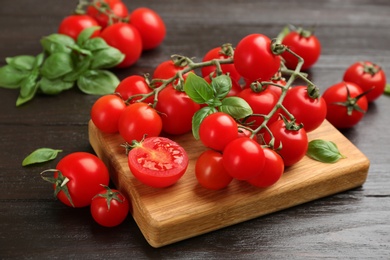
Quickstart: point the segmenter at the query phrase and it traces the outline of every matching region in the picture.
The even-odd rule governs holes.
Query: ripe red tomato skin
[[[201,141],[205,146],[213,149],[219,151],[223,151],[227,144],[233,140],[238,138],[238,126],[235,120],[229,115],[223,112],[216,112],[206,117],[201,123],[199,129],[199,136]]]
[[[248,180],[261,173],[263,169],[265,162],[265,157],[263,149],[256,141],[247,137],[242,137],[234,140],[229,143],[225,148],[223,152],[223,164],[225,168],[232,177],[241,180]]]
[[[92,107],[91,112],[91,118],[96,127],[101,131],[105,133],[118,133],[118,124],[119,118],[121,114],[126,107],[125,102],[119,96],[115,95],[105,95],[96,100]]]
[[[163,41],[166,35],[166,27],[164,22],[160,16],[156,12],[149,8],[143,7],[139,7],[133,11],[130,15],[130,23],[136,27],[140,33],[142,40],[143,50],[150,50],[155,48],[159,46]]]
[[[322,96],[325,100],[327,104],[327,114],[326,118],[331,124],[337,128],[341,129],[346,128],[350,128],[354,126],[360,122],[364,115],[365,114],[353,109],[353,113],[349,116],[347,112],[347,107],[335,104],[337,102],[347,102],[347,92],[346,87],[348,87],[350,95],[353,98],[364,92],[358,85],[350,82],[340,82],[333,85],[326,89]],[[367,111],[368,107],[368,103],[367,98],[364,96],[358,100],[357,104],[363,111]]]
[[[321,46],[320,42],[316,36],[312,34],[310,37],[306,37],[295,31],[291,31],[282,41],[282,45],[283,44],[287,46],[295,53],[304,59],[304,62],[301,69],[306,70],[313,66],[316,63],[320,56],[321,50]],[[295,69],[298,63],[298,59],[294,56],[286,51],[282,55],[286,62],[286,67],[291,69]]]
[[[93,218],[96,222],[102,226],[107,227],[112,227],[117,226],[123,222],[126,218],[128,214],[129,210],[129,203],[125,196],[124,197],[120,192],[117,197],[123,202],[120,202],[114,199],[110,200],[110,209],[108,209],[107,203],[107,199],[99,196],[95,196],[92,200],[90,208],[91,214]],[[106,194],[108,190],[103,190],[98,194]],[[115,189],[111,189],[112,192],[119,192]]]
[[[127,7],[121,0],[104,0],[104,1],[110,8],[112,13],[116,16],[121,18],[125,18],[129,15]],[[106,28],[108,25],[109,19],[107,15],[107,14],[99,12],[94,6],[88,6],[86,13],[95,19],[102,28]],[[119,21],[115,19],[111,22],[115,23]]]
[[[215,59],[227,59],[230,57],[220,52],[222,48],[221,47],[217,47],[208,51],[203,58],[203,62],[209,61]],[[241,76],[237,71],[234,65],[235,64],[221,64],[222,73],[225,74],[229,74],[230,77],[235,80],[238,81],[240,80]],[[203,78],[208,77],[214,73],[216,69],[216,66],[212,65],[213,66],[206,66],[201,68],[201,72]]]
[[[121,68],[125,68],[130,66],[136,63],[140,57],[142,53],[142,42],[141,37],[137,29],[132,25],[125,23],[120,22],[111,25],[107,27],[102,31],[100,35],[107,43],[109,45],[116,48],[122,52],[125,56],[124,60],[119,64],[115,67]]]
[[[63,175],[69,179],[69,182],[66,184],[70,194],[73,204],[75,208],[90,206],[93,197],[98,193],[104,189],[101,185],[109,185],[109,175],[108,170],[104,163],[96,156],[92,154],[84,152],[74,152],[62,158],[58,163],[56,167]],[[72,206],[68,199],[63,191],[60,191],[57,196],[58,199],[67,206]],[[58,175],[57,171],[54,175],[55,179]]]
[[[146,185],[156,188],[164,188],[174,184],[185,174],[189,161],[188,156],[185,150],[177,143],[167,138],[161,137],[150,137],[144,139],[139,147],[136,147],[131,150],[128,155],[128,162],[130,170],[135,177],[138,180]],[[141,164],[143,163],[139,158],[149,159],[154,162],[157,160],[159,162],[159,166],[163,164],[169,164],[170,169],[165,169],[165,172],[160,170],[151,169]],[[172,158],[172,149],[175,153],[175,159]]]
[[[387,82],[385,73],[379,66],[372,63],[373,62],[357,62],[348,67],[343,76],[343,81],[350,82],[357,84],[364,92],[369,91],[366,95],[367,101],[371,102],[379,98],[383,93]],[[373,66],[380,70],[373,75],[364,71],[364,65]]]
[[[284,172],[284,164],[283,160],[279,154],[273,150],[269,148],[265,148],[264,151],[265,159],[266,157],[265,164],[263,170],[260,174],[255,176],[255,177],[248,180],[249,183],[254,186],[262,188],[265,188],[273,185],[280,179]]]
[[[314,99],[309,96],[307,92],[307,86],[295,86],[289,89],[283,101],[283,105],[288,111],[294,115],[297,124],[303,123],[306,132],[310,132],[314,130],[320,126],[326,117],[327,110],[327,106],[325,100],[321,97]]]
[[[277,149],[282,142],[282,149],[277,152],[282,156],[285,167],[290,166],[300,161],[305,155],[307,151],[308,147],[308,139],[307,134],[304,128],[302,128],[296,131],[286,129],[286,125],[282,119],[280,119],[275,122],[269,126],[270,131],[272,132],[275,138],[275,149]],[[264,134],[264,139],[266,143],[270,143],[271,137],[267,130]]]
[[[117,87],[116,86],[115,92],[119,93],[121,97],[125,100],[134,95],[141,94],[146,94],[151,92],[152,90],[148,85],[145,80],[145,78],[139,75],[131,75],[121,80]],[[151,96],[142,101],[145,103],[153,103],[154,96]],[[141,98],[137,97],[132,99],[130,103],[134,103],[136,101],[140,99]]]
[[[158,103],[157,101],[156,109],[160,114],[162,121],[162,129],[165,133],[174,135],[178,135],[186,133],[192,130],[192,118],[196,112],[200,109],[200,105],[191,100],[185,92],[175,90],[170,84],[158,94]]]
[[[133,140],[140,141],[146,136],[148,137],[159,136],[161,132],[162,128],[162,122],[160,117],[154,108],[150,107],[148,104],[141,102],[137,102],[126,107],[126,108],[122,113],[119,119],[118,123],[118,127],[119,133],[126,142],[131,143]]]
[[[267,36],[260,34],[250,34],[242,39],[237,45],[234,54],[234,64],[237,71],[242,77],[252,82],[256,80],[263,81],[269,80],[273,76],[276,74],[280,67],[280,57],[272,53],[271,46],[271,40]]]
[[[201,186],[208,189],[215,190],[219,190],[224,188],[228,186],[233,179],[226,170],[223,165],[222,158],[222,154],[216,151],[212,150],[206,150],[197,158],[195,168],[195,174],[198,181]]]
[[[76,41],[78,36],[82,30],[93,26],[98,26],[98,24],[96,20],[90,16],[86,15],[72,15],[65,17],[61,22],[58,29],[58,33],[66,35],[72,37]],[[92,37],[94,37],[99,36],[100,32],[97,30],[93,33]]]

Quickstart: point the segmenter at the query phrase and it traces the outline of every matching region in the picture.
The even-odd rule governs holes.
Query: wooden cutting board
[[[235,180],[225,189],[218,191],[208,190],[198,185],[194,172],[196,159],[205,148],[201,143],[193,138],[191,133],[171,138],[184,147],[188,153],[190,161],[187,171],[181,179],[173,186],[161,189],[148,187],[135,179],[129,170],[124,148],[120,146],[125,141],[117,134],[105,134],[100,132],[90,120],[89,125],[89,135],[90,143],[98,156],[105,162],[109,169],[112,181],[130,200],[132,204],[131,213],[148,243],[154,247],[159,247],[212,231],[264,215],[337,193],[361,186],[366,180],[370,163],[367,157],[326,120],[321,127],[309,134],[309,140],[320,139],[336,142],[340,152],[347,157],[333,164],[321,163],[306,157],[296,164],[286,169],[284,175],[274,186],[264,189],[254,187],[245,182]]]

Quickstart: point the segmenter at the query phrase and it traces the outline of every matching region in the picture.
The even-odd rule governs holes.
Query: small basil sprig
[[[112,93],[117,85],[119,84],[119,80],[116,75],[106,69],[114,67],[124,59],[125,55],[117,49],[110,46],[100,37],[91,37],[94,32],[101,27],[90,27],[82,31],[79,35],[76,41],[72,38],[66,35],[58,34],[52,34],[42,38],[40,42],[43,49],[43,52],[34,57],[29,55],[22,55],[10,58],[6,58],[6,65],[0,68],[0,87],[15,89],[20,88],[20,94],[15,105],[19,106],[31,100],[38,92],[50,95],[56,95],[77,85],[80,90],[87,94],[102,95]]]
[[[205,104],[208,106],[205,106],[196,112],[192,119],[192,132],[195,139],[199,140],[199,128],[202,121],[209,115],[218,111],[226,113],[236,119],[240,119],[248,116],[253,113],[251,108],[247,102],[241,98],[237,97],[226,97],[230,90],[231,90],[232,84],[230,77],[226,75],[221,75],[211,79],[211,85],[204,78],[200,77],[193,73],[189,73],[184,85],[184,91],[193,101],[199,104]]]
[[[22,162],[22,166],[25,166],[33,164],[46,162],[55,159],[59,153],[63,151],[58,149],[44,148],[40,148],[38,149],[37,149],[28,155]]]
[[[334,163],[345,157],[345,156],[341,154],[337,146],[334,142],[322,140],[320,139],[317,139],[310,141],[308,147],[307,156],[315,160],[326,163]]]

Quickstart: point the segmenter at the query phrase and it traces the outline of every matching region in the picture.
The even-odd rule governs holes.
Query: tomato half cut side
[[[176,183],[184,174],[188,166],[189,161],[187,153],[182,146],[170,139],[163,137],[149,137],[138,143],[131,149],[128,155],[128,161],[129,167],[133,175],[141,182],[152,187],[158,188],[162,188],[170,186]]]

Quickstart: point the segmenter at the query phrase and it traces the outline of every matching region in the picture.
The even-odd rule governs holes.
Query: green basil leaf
[[[212,87],[208,84],[206,80],[202,78],[191,72],[186,79],[184,86],[184,90],[187,95],[195,102],[199,104],[203,104],[207,102],[206,101],[214,99],[214,92]]]
[[[102,95],[113,93],[120,81],[112,72],[105,70],[89,70],[80,76],[80,77],[77,81],[78,86],[81,91],[87,94]]]
[[[250,106],[245,100],[239,97],[228,97],[222,100],[222,104],[219,108],[220,111],[226,113],[230,115],[234,118],[236,119],[240,119],[248,116],[252,114],[253,114],[252,108]]]
[[[307,156],[315,160],[326,163],[333,163],[337,162],[337,161],[342,158],[346,158],[339,151],[337,146],[334,142],[322,140],[320,139],[316,139],[309,142],[308,150],[307,152]]]
[[[79,60],[75,65],[75,67],[70,73],[66,74],[63,78],[64,81],[70,82],[74,82],[78,80],[81,76],[83,74],[88,71],[89,68],[91,63],[91,56],[85,56],[84,58]]]
[[[390,83],[387,83],[385,87],[384,93],[388,95],[390,95]]]
[[[214,78],[212,78],[211,85],[214,89],[216,93],[216,98],[221,100],[221,99],[225,98],[231,89],[232,87],[232,82],[230,77],[226,75],[221,75]]]
[[[40,42],[44,50],[50,54],[58,52],[69,53],[73,52],[71,47],[75,45],[75,43],[74,39],[66,35],[60,34],[52,34],[50,35],[42,38]]]
[[[5,88],[16,89],[20,87],[22,81],[29,75],[29,71],[21,71],[10,65],[6,65],[1,67],[0,68],[0,86]]]
[[[25,158],[22,162],[22,166],[25,166],[38,163],[46,162],[54,159],[57,157],[58,153],[62,152],[62,150],[47,148],[40,148],[34,151]]]
[[[110,68],[115,66],[121,62],[122,62],[125,57],[125,56],[122,52],[115,48],[109,48],[99,50],[93,53],[92,58],[91,69],[99,69]]]
[[[45,94],[52,95],[56,95],[64,91],[72,88],[74,84],[74,82],[69,82],[62,80],[64,79],[59,78],[51,80],[52,79],[47,79],[46,77],[42,77],[39,83],[39,89]]]
[[[16,106],[19,106],[31,100],[32,100],[36,93],[38,88],[38,84],[35,82],[29,80],[28,83],[22,85],[21,87],[21,91],[18,97],[16,102]]]
[[[89,39],[90,39],[94,32],[101,29],[101,27],[97,26],[91,26],[93,27],[88,27],[82,30],[78,36],[77,39],[77,43],[79,46],[83,46],[85,42]]]
[[[65,53],[57,52],[59,53],[54,53],[48,57],[46,59],[42,66],[41,73],[43,76],[48,78],[49,79],[54,79],[65,75],[73,70],[73,62],[71,57],[69,54]]]
[[[213,107],[207,106],[206,106],[197,111],[194,115],[192,119],[192,131],[193,135],[196,140],[199,140],[199,128],[202,121],[209,115],[213,113],[217,112],[217,109]]]
[[[84,43],[83,48],[91,51],[95,51],[105,49],[110,47],[103,38],[99,37],[95,37],[89,39]]]
[[[33,69],[36,58],[34,56],[26,55],[19,55],[21,56],[10,57],[6,58],[6,63],[19,70],[24,71],[26,70],[29,71]]]

